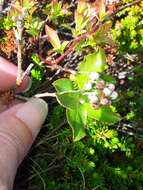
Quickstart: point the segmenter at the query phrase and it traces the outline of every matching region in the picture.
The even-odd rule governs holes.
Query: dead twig
[[[17,66],[18,64],[17,75],[16,83],[19,87],[21,84],[23,79],[22,74],[23,76],[22,65],[22,58],[23,42],[22,43],[23,39],[22,39],[24,27],[23,26],[23,18],[24,17],[20,16],[14,19],[16,19],[16,28],[15,26],[14,31],[17,47]]]

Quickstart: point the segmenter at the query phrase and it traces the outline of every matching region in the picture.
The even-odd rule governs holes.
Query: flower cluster
[[[105,1],[106,3],[107,4],[119,3],[119,0],[107,0]]]
[[[112,100],[115,100],[118,96],[117,92],[115,90],[115,85],[111,83],[107,82],[106,82],[102,79],[100,77],[99,73],[93,72],[92,71],[89,75],[89,80],[85,85],[84,87],[85,93],[88,97],[90,103],[91,103],[95,106],[106,105],[110,105]]]

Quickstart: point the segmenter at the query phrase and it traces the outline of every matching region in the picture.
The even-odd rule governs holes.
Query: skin
[[[2,101],[0,104],[0,190],[13,190],[13,182],[19,165],[22,161],[25,156],[28,152],[32,144],[40,130],[41,127],[47,115],[48,111],[48,106],[43,100],[34,98],[27,102],[26,103],[15,101],[12,104],[8,109],[5,104],[4,106]],[[17,67],[11,63],[1,57],[0,58],[0,93],[9,89],[14,88],[19,92],[24,90],[28,85],[28,78],[25,78],[20,88],[15,88],[15,84],[17,72]]]

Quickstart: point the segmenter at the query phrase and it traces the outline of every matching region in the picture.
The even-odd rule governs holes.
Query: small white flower
[[[111,83],[108,85],[108,88],[112,91],[116,90],[115,89],[115,85]]]
[[[110,96],[112,92],[109,88],[105,88],[104,87],[103,92],[105,95],[106,96]]]
[[[98,102],[98,98],[95,93],[90,93],[88,96],[88,98],[91,104],[92,103],[97,103]]]
[[[90,83],[86,83],[84,87],[84,90],[88,90],[87,91],[92,89],[92,84]]]
[[[118,75],[118,79],[122,79],[126,78],[126,76],[127,72],[120,72]]]
[[[112,96],[110,96],[112,100],[114,100],[118,97],[118,93],[115,91],[110,95]]]
[[[89,74],[89,78],[93,81],[97,80],[99,78],[99,74],[96,72],[92,72]]]

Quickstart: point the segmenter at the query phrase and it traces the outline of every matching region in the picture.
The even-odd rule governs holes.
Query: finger
[[[18,165],[22,160],[25,155],[28,151],[37,135],[46,117],[48,110],[47,104],[42,100],[40,99],[31,99],[31,100],[19,106],[17,105],[14,107],[10,109],[13,109],[5,112],[7,113],[2,113],[7,115],[7,119],[6,121],[4,116],[0,116],[0,145],[1,143],[0,150],[0,173],[5,171],[5,179],[3,180],[8,180],[9,187],[11,187],[13,179],[12,175],[13,176],[15,176],[16,170],[18,166]]]
[[[28,101],[29,102],[24,103],[20,103],[12,107],[8,110],[7,110],[0,114],[0,130],[1,128],[1,123],[8,123],[9,121],[9,117],[12,118],[14,117],[17,120],[23,123],[24,123],[26,129],[28,128],[32,135],[32,139],[34,140],[38,133],[40,129],[41,125],[45,119],[45,118],[47,114],[47,110],[48,110],[46,102],[44,100],[36,98],[33,98]],[[11,126],[8,126],[9,129],[10,127],[9,131],[11,130]],[[7,117],[7,121],[6,119]]]
[[[4,91],[16,86],[17,68],[17,67],[13,64],[5,59],[1,57],[0,58],[0,91]],[[30,78],[26,77],[25,78],[23,81],[21,86],[16,90],[20,91],[24,90],[27,86],[29,81],[29,79]]]
[[[4,111],[4,116],[6,112],[7,113],[8,111],[8,116],[9,115],[9,111],[12,110],[9,108],[16,107],[14,106],[20,104],[24,103],[24,102],[18,99],[14,99],[13,101],[8,104],[3,103],[3,100],[2,102],[0,98],[0,113],[2,117]],[[9,110],[7,111],[5,110]]]
[[[16,113],[16,111],[25,103],[21,102],[15,102],[17,103],[13,103],[13,105],[11,105],[9,109],[5,108],[6,109],[1,112],[0,113],[0,118],[2,118],[4,120],[11,115]]]

